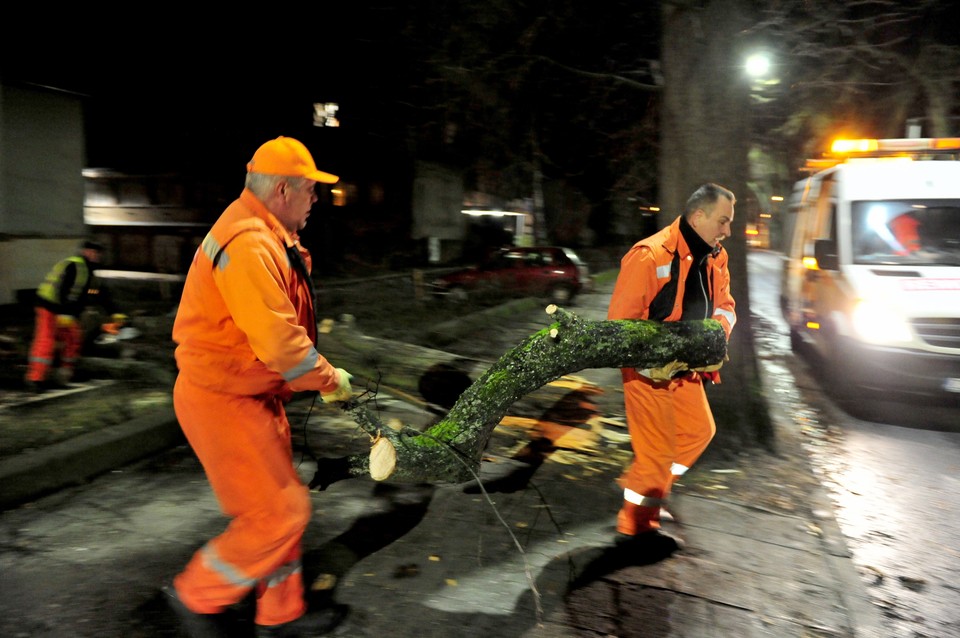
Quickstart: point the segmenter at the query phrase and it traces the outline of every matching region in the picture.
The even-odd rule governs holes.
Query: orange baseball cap
[[[332,184],[340,180],[338,176],[318,170],[308,149],[300,142],[293,138],[281,136],[261,145],[247,165],[247,173],[253,172],[266,174],[305,178],[318,182]]]

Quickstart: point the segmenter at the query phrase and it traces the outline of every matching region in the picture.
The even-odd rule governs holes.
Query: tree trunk
[[[659,226],[665,226],[681,213],[687,197],[701,184],[714,181],[732,190],[737,198],[732,236],[723,242],[729,254],[732,293],[735,299],[738,322],[730,338],[730,362],[724,367],[724,384],[710,387],[711,402],[719,430],[713,447],[722,452],[753,444],[772,445],[772,431],[757,367],[750,313],[745,233],[750,207],[767,205],[757,201],[747,187],[749,139],[749,84],[742,70],[746,51],[736,35],[746,32],[751,20],[745,0],[711,0],[704,3],[663,3],[662,16],[664,99],[661,127],[661,158],[660,195],[663,211]]]
[[[512,404],[523,396],[567,374],[590,368],[658,368],[677,360],[692,370],[720,364],[726,355],[726,338],[720,323],[712,320],[664,323],[640,320],[588,321],[555,306],[549,306],[546,312],[556,317],[556,322],[532,335],[507,352],[463,392],[443,419],[423,432],[408,427],[397,431],[383,425],[363,404],[352,402],[343,405],[364,431],[376,438],[376,457],[384,459],[382,442],[385,438],[395,450],[396,466],[371,468],[370,457],[362,455],[333,459],[320,459],[311,487],[323,488],[340,479],[365,475],[401,482],[462,482],[474,478],[479,469],[482,455],[495,428]]]

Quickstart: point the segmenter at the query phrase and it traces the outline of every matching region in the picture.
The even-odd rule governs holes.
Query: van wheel
[[[838,339],[830,342],[832,354],[828,362],[825,358],[821,358],[827,393],[841,410],[855,418],[867,421],[881,421],[883,412],[881,401],[883,397],[872,390],[862,387],[855,382],[856,357],[846,349]]]
[[[804,345],[803,341],[798,331],[791,327],[789,331],[790,348],[793,353],[798,354],[800,353]]]
[[[852,356],[832,330],[832,326],[827,325],[824,329],[831,330],[829,343],[829,355],[821,353],[818,358],[825,385],[826,393],[845,411],[853,416],[863,412],[865,408],[863,401],[866,395],[863,389],[853,382],[854,376],[852,366],[856,365]]]

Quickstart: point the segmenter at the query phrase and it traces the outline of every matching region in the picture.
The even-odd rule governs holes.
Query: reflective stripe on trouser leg
[[[681,475],[696,462],[708,446],[716,432],[716,425],[699,375],[692,378],[684,378],[675,390],[674,408],[676,431],[676,454],[671,472],[676,475]],[[678,472],[678,468],[683,470]]]
[[[57,328],[57,341],[62,344],[61,359],[61,364],[63,368],[72,370],[80,356],[83,337],[82,330],[78,322],[68,326]]]
[[[683,378],[667,384],[655,384],[640,377],[633,370],[624,370],[624,394],[627,419],[634,459],[621,478],[621,484],[625,490],[625,500],[618,517],[618,531],[629,535],[660,528],[660,505],[669,493],[677,471],[691,466],[709,443],[715,430],[714,422],[700,380]],[[657,499],[639,503],[628,500],[626,489],[646,499]]]
[[[74,375],[74,369],[80,357],[81,348],[83,339],[82,334],[82,330],[79,324],[75,322],[68,326],[58,326],[57,331],[57,343],[61,346],[60,361],[60,368],[57,372],[58,381],[65,384],[70,382]]]
[[[644,496],[637,493],[629,489],[624,489],[624,500],[635,505],[643,507],[661,507],[664,503],[664,499],[660,498]]]
[[[270,610],[297,608],[305,604],[304,599],[304,586],[299,548],[295,552],[291,552],[291,560],[280,567],[257,584],[256,593],[258,602],[255,623],[262,625],[275,625],[287,622],[293,619],[278,616]]]
[[[175,583],[182,600],[192,610],[199,613],[215,613],[240,600],[256,585],[258,595],[255,623],[266,625],[286,623],[302,615],[306,609],[303,582],[299,570],[300,542],[311,512],[309,493],[293,466],[289,426],[279,400],[230,395],[211,391],[186,380],[181,373],[174,388],[174,407],[184,433],[201,462],[222,509],[231,519],[227,529],[195,554]],[[286,569],[287,573],[268,584],[264,582]]]
[[[660,528],[659,515],[663,502],[663,498],[644,496],[630,489],[624,489],[624,501],[617,517],[617,531],[623,534],[633,535]]]
[[[33,340],[30,348],[26,378],[28,381],[39,382],[44,381],[54,360],[56,348],[56,315],[45,308],[37,307],[35,311],[35,327]]]

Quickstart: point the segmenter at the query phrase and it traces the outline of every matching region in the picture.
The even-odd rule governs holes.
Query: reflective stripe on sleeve
[[[671,276],[671,265],[670,263],[657,267],[656,272],[657,279],[668,278]]]
[[[728,323],[730,324],[731,328],[735,325],[736,321],[736,317],[733,312],[718,308],[714,310],[714,315],[719,315],[727,319]]]
[[[305,374],[314,368],[319,358],[319,354],[315,349],[311,348],[306,357],[297,365],[283,373],[283,377],[285,381],[289,382]]]
[[[220,254],[222,249],[219,243],[212,234],[208,233],[202,242],[201,249],[205,256],[221,270],[225,268],[229,260],[226,254]]]

